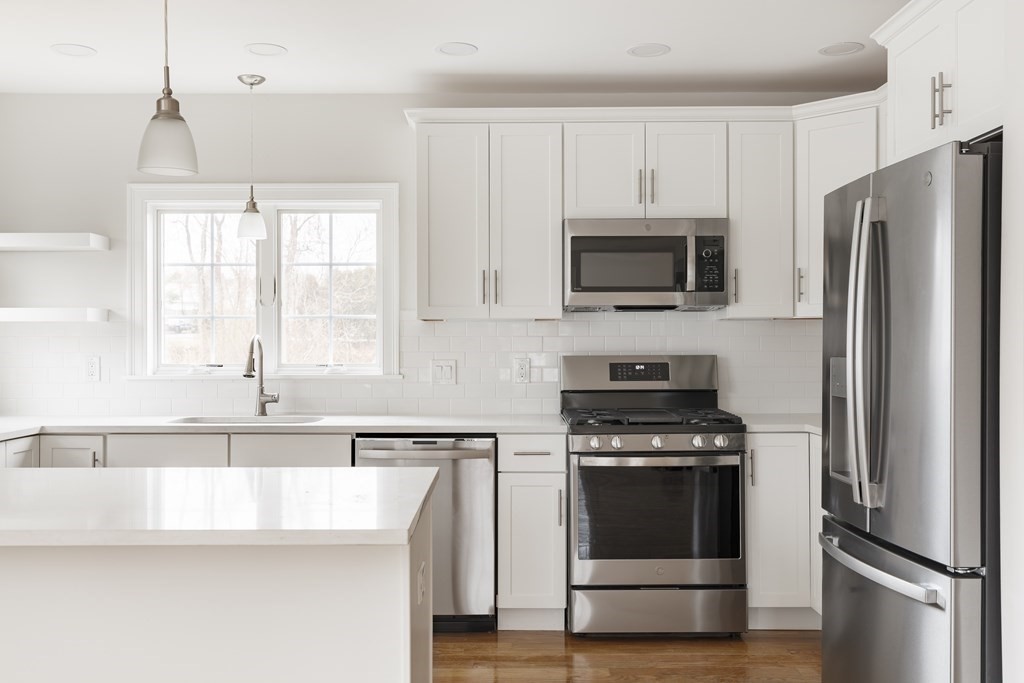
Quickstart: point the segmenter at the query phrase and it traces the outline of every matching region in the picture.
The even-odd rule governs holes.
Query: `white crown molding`
[[[887,89],[884,84],[876,90],[802,104],[792,106],[792,116],[794,120],[798,120],[860,109],[879,106],[885,102]]]
[[[911,24],[933,8],[946,0],[911,0],[871,34],[870,37],[883,47],[887,46],[889,42]]]

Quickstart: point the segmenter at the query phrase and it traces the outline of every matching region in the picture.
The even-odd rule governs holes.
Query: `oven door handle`
[[[709,455],[677,456],[579,456],[578,463],[580,467],[688,467],[711,466],[739,466],[741,457],[739,454],[722,455],[721,454]]]

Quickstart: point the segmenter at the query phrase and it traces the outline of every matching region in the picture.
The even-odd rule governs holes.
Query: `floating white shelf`
[[[109,238],[103,235],[88,232],[78,233],[37,233],[15,232],[0,232],[0,251],[104,251],[109,250]]]
[[[88,307],[80,308],[30,307],[0,307],[0,322],[108,322],[109,309]]]

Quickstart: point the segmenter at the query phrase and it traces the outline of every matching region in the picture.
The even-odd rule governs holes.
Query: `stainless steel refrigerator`
[[[998,505],[998,311],[1001,142],[988,142],[963,149],[954,142],[886,167],[827,195],[825,202],[824,326],[823,333],[823,507],[827,511],[819,541],[823,554],[823,683],[990,683],[1001,680],[999,638]]]

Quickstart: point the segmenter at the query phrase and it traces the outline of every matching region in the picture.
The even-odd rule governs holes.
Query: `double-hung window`
[[[261,185],[256,199],[269,229],[267,240],[238,239],[237,226],[247,188],[239,185],[174,184],[138,184],[129,186],[132,344],[130,369],[135,376],[239,375],[252,335],[260,334],[264,342],[267,374],[306,376],[313,375],[391,375],[397,371],[397,184],[299,185]]]

